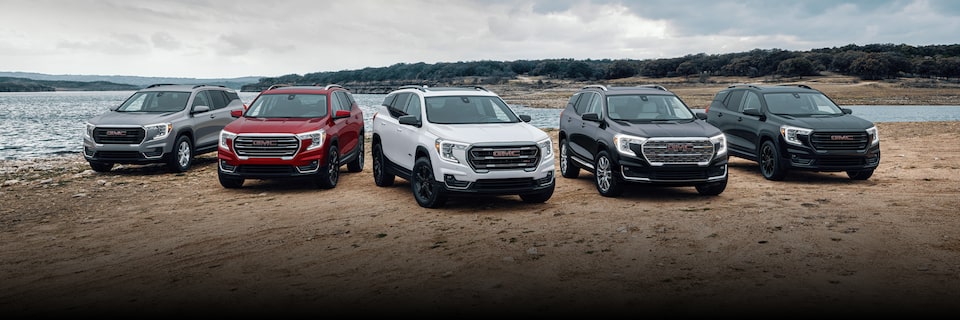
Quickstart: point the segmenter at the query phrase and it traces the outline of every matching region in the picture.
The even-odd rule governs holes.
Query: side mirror
[[[531,116],[524,114],[520,115],[519,114],[519,118],[524,122],[530,122],[532,120]]]
[[[743,112],[743,114],[760,117],[762,114],[759,109],[744,109]]]
[[[589,121],[599,122],[600,121],[599,114],[595,113],[586,113],[581,116],[582,120]]]
[[[245,110],[231,110],[230,115],[234,118],[238,118],[242,116],[244,111]]]
[[[204,106],[200,105],[202,106],[194,106],[193,109],[192,113],[200,113],[210,111],[210,107],[208,106]]]
[[[418,127],[422,126],[421,125],[420,121],[413,115],[405,115],[398,118],[398,122],[401,124],[408,125],[412,125]]]
[[[708,117],[706,113],[700,112],[696,112],[695,115],[698,119],[702,120],[706,120]]]
[[[333,118],[336,119],[349,117],[351,115],[349,110],[338,110],[336,111],[335,112]]]
[[[847,108],[841,108],[841,111],[845,114],[852,114],[852,111],[854,110]]]

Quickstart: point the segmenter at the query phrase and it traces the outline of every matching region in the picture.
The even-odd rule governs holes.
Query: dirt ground
[[[517,196],[454,198],[442,209],[423,209],[416,205],[407,182],[398,178],[394,187],[380,188],[372,182],[369,155],[362,173],[343,172],[338,187],[324,191],[293,181],[248,181],[242,189],[227,190],[217,183],[214,153],[205,155],[185,174],[166,173],[162,166],[121,166],[108,173],[93,173],[79,156],[41,161],[3,161],[0,170],[0,313],[26,316],[63,315],[286,315],[557,316],[572,315],[685,316],[745,315],[750,316],[923,315],[960,312],[960,142],[960,122],[880,123],[882,162],[872,179],[854,182],[841,173],[792,172],[780,183],[762,179],[756,164],[732,157],[728,189],[717,197],[700,197],[692,187],[668,188],[633,186],[620,199],[599,196],[587,171],[577,179],[558,178],[556,192],[545,204],[524,204]]]

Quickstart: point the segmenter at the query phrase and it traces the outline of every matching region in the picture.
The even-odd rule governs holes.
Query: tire
[[[597,156],[595,162],[594,182],[599,194],[605,197],[617,197],[622,194],[624,187],[624,182],[619,175],[612,160],[606,151],[601,151]]]
[[[415,199],[421,207],[430,208],[438,208],[445,204],[447,198],[443,193],[442,187],[435,179],[431,164],[429,158],[425,157],[420,157],[415,162],[411,178],[412,191]]]
[[[90,161],[89,164],[92,170],[96,172],[110,172],[114,165],[114,163],[106,162],[98,162]]]
[[[338,148],[334,145],[330,145],[328,152],[326,166],[322,167],[316,174],[314,181],[317,187],[323,189],[330,189],[335,188],[339,180],[340,157]]]
[[[218,170],[218,179],[222,187],[229,189],[234,189],[243,187],[244,179],[224,174],[224,173]]]
[[[566,178],[578,178],[580,170],[573,162],[572,158],[569,153],[568,141],[565,139],[560,142],[560,167],[561,175]]]
[[[356,158],[347,164],[347,168],[349,172],[360,172],[363,170],[365,157],[365,148],[363,138],[364,134],[361,132],[360,137],[358,153]]]
[[[166,163],[169,171],[179,173],[189,170],[193,161],[193,147],[190,138],[184,135],[178,137],[174,146],[174,150],[169,155]]]
[[[541,203],[545,202],[551,198],[554,192],[555,187],[555,183],[547,189],[532,193],[520,194],[519,196],[523,202],[530,203]]]
[[[762,176],[768,180],[777,181],[783,180],[787,171],[783,166],[780,160],[780,154],[779,150],[773,141],[768,140],[763,142],[760,148],[758,156],[758,162]]]
[[[715,196],[721,194],[725,189],[727,185],[727,178],[722,181],[718,182],[713,182],[699,185],[695,186],[696,190],[700,195],[711,196]]]
[[[378,142],[374,142],[372,146],[373,176],[375,184],[380,187],[386,187],[394,185],[395,175],[388,173],[386,162],[387,161],[383,153],[381,144]]]
[[[848,171],[846,172],[848,176],[851,180],[866,180],[870,178],[874,172],[874,169],[868,169],[870,170]]]

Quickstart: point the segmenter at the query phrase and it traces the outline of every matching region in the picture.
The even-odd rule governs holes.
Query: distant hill
[[[87,75],[55,75],[38,73],[20,72],[10,72],[0,71],[0,77],[9,77],[48,81],[94,82],[106,82],[118,84],[126,84],[134,86],[138,88],[142,88],[152,84],[162,83],[179,84],[198,84],[221,85],[238,90],[245,85],[256,83],[263,77],[258,76],[254,76],[234,78],[215,78],[211,79],[189,78],[155,77],[127,76]]]
[[[121,84],[104,81],[93,81],[89,82],[75,81],[47,80],[38,80],[14,77],[0,77],[0,92],[27,92],[50,91],[113,91],[136,90],[141,87],[128,84]]]

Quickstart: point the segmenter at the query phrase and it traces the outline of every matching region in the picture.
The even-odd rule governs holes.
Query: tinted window
[[[582,114],[587,113],[589,107],[592,100],[597,95],[590,93],[583,93],[580,98],[576,103],[575,109],[578,114]]]
[[[210,104],[211,109],[218,109],[226,107],[229,102],[224,92],[219,90],[206,91],[209,93],[209,97],[211,101],[211,106]]]
[[[199,91],[201,92],[197,92],[196,96],[194,98],[193,102],[192,107],[203,106],[207,106],[211,108],[212,109],[213,108],[207,91]]]
[[[743,90],[734,90],[729,94],[727,99],[724,105],[725,108],[732,111],[739,111],[742,100],[743,95],[745,91]]]
[[[751,92],[746,92],[745,94],[744,101],[740,110],[741,114],[744,110],[750,109],[754,109],[759,110],[761,107],[760,99],[757,93]]]

